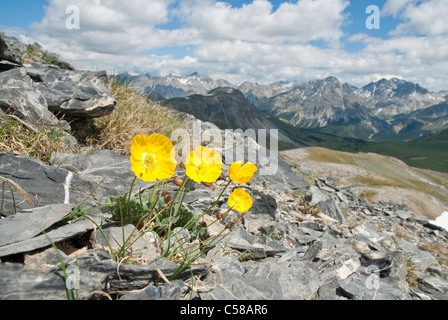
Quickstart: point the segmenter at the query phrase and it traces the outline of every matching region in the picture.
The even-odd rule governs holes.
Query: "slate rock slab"
[[[25,50],[25,45],[16,39],[18,38],[6,36],[2,31],[0,34],[0,58],[17,64],[21,64],[21,60],[22,54]]]
[[[0,247],[0,257],[4,257],[22,253],[31,252],[35,250],[47,248],[52,246],[51,242],[56,243],[82,235],[94,230],[95,226],[90,220],[86,219],[71,224],[67,224],[45,234],[26,240]],[[98,216],[92,218],[99,225],[101,218]]]
[[[131,292],[123,295],[120,299],[121,300],[146,301],[157,300],[181,300],[185,298],[189,293],[190,289],[183,281],[179,280],[174,280],[171,285],[166,284],[159,286],[150,285],[146,288],[142,290],[138,291]]]
[[[378,258],[374,258],[367,254],[362,254],[360,260],[363,267],[369,268],[375,267],[381,280],[382,281],[405,292],[408,292],[409,286],[406,281],[407,270],[405,258],[402,252],[397,251],[389,254],[384,255],[384,257]]]
[[[66,204],[59,204],[55,205],[51,205],[43,207],[21,211],[0,221],[0,247],[30,239],[40,234],[59,221],[70,212],[73,206],[72,204],[64,205]]]
[[[425,273],[419,272],[416,273],[416,274],[418,278],[419,286],[419,288],[425,291],[431,290],[435,290],[440,292],[441,293],[448,293],[448,281],[442,279]]]
[[[413,262],[418,270],[423,271],[427,271],[436,272],[440,274],[443,274],[442,268],[435,257],[429,252],[425,250],[421,249],[415,245],[403,239],[399,238],[396,241],[398,246],[411,262]]]
[[[36,84],[36,89],[46,98],[49,110],[56,114],[60,113],[72,118],[91,118],[102,117],[111,113],[114,109],[117,102],[112,96],[105,86],[105,79],[107,79],[107,74],[103,72],[75,71],[69,70],[59,70],[48,68],[45,73]]]
[[[53,113],[48,110],[45,98],[34,89],[23,83],[14,88],[0,88],[0,112],[5,113],[11,113],[18,117],[27,121],[32,128],[41,128],[49,124],[53,126],[59,126],[63,128],[70,128],[66,121],[59,121]]]
[[[47,121],[52,124],[56,123],[55,114],[66,118],[95,118],[105,116],[113,112],[117,102],[107,88],[108,77],[106,72],[99,72],[62,70],[55,66],[49,66],[33,63],[24,67],[16,68],[2,73],[0,77],[0,87],[2,91],[0,103],[1,109],[5,112],[11,106],[14,113],[32,124],[39,122],[44,125]],[[67,122],[62,121],[60,125],[67,126]]]
[[[54,153],[51,161],[62,168],[73,172],[76,176],[96,184],[101,184],[101,188],[105,190],[106,194],[116,196],[128,193],[136,174],[131,169],[131,165],[130,156],[123,156],[114,151],[103,150],[101,151],[95,151],[88,154],[72,154]],[[133,191],[135,194],[141,190],[149,189],[155,184],[136,179]]]
[[[0,300],[67,300],[67,295],[64,278],[55,273],[49,272],[44,272],[36,270],[28,270],[25,266],[18,264],[2,263],[4,264],[0,264]]]
[[[76,257],[72,257],[65,261],[67,269],[77,271],[78,284],[80,299],[84,299],[88,297],[91,292],[99,290],[111,294],[115,294],[138,290],[142,290],[159,281],[159,276],[155,269],[159,269],[168,278],[172,276],[179,269],[179,265],[163,259],[149,265],[138,265],[120,264],[112,260],[110,254],[104,251],[98,250],[94,251],[89,251]],[[193,267],[191,270],[188,268],[179,273],[174,280],[188,280],[192,275],[200,275],[206,272],[206,267]],[[61,274],[62,270],[58,269],[58,274]]]
[[[310,262],[296,261],[279,262],[275,261],[267,262],[252,265],[245,265],[248,270],[242,275],[237,267],[236,272],[231,272],[228,270],[221,270],[222,279],[217,287],[205,298],[212,300],[220,300],[224,299],[235,300],[306,300],[314,298],[321,284],[319,276]]]
[[[340,283],[340,287],[339,288],[344,296],[350,299],[357,300],[410,300],[412,299],[410,295],[385,283],[380,280],[377,282],[373,279],[369,277],[362,275],[355,274],[347,279]]]
[[[108,195],[102,186],[95,181],[91,181],[81,176],[64,169],[47,165],[40,160],[7,152],[0,151],[0,176],[13,181],[19,185],[27,194],[33,205],[28,204],[20,194],[13,186],[11,192],[7,187],[4,196],[4,201],[3,212],[9,212],[13,211],[13,196],[15,200],[16,210],[22,210],[54,204],[80,203],[85,201],[93,206],[97,206],[103,204],[103,198]]]

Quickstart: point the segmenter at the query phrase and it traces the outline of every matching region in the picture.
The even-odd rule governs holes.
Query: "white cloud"
[[[158,29],[157,25],[165,23],[169,20],[169,6],[174,0],[153,0],[149,1],[139,0],[122,1],[118,0],[84,0],[76,1],[76,5],[79,9],[80,17],[80,30],[67,30],[66,21],[70,15],[66,13],[66,8],[74,1],[68,0],[50,0],[46,10],[46,15],[42,21],[31,26],[32,35],[43,42],[49,42],[55,49],[59,46],[75,51],[77,47],[82,50],[102,53],[119,54],[125,52],[135,54],[141,51],[162,47],[167,45],[171,45],[182,37],[192,40],[196,35],[190,30],[181,30],[170,32]]]
[[[112,73],[123,71],[164,75],[168,73],[187,74],[196,71],[215,78],[223,78],[234,83],[246,81],[266,83],[282,80],[306,81],[335,75],[342,81],[361,86],[378,78],[395,76],[418,82],[432,90],[448,89],[447,70],[448,42],[446,31],[442,25],[448,15],[445,11],[448,4],[447,0],[416,1],[388,0],[383,9],[383,13],[397,16],[401,22],[389,39],[377,39],[365,34],[351,35],[349,41],[363,43],[366,48],[356,53],[349,53],[340,46],[343,25],[347,22],[347,0],[301,0],[283,3],[276,10],[268,0],[256,0],[240,7],[234,7],[226,3],[213,0],[153,0],[149,1],[139,0],[120,1],[116,0],[80,0],[75,3],[80,8],[81,30],[66,30],[66,7],[74,2],[70,0],[49,0],[44,19],[31,27],[31,36],[48,49],[59,53],[63,59],[82,69],[105,69]],[[143,53],[154,49],[190,46],[187,57],[177,59],[169,55],[147,55]],[[174,18],[181,19],[182,25],[176,22],[177,29],[161,28],[159,24],[170,23]],[[324,49],[308,44],[313,40],[323,41],[329,47]]]
[[[383,14],[397,16],[405,7],[411,3],[415,3],[417,1],[415,0],[387,0],[383,8]]]
[[[340,28],[344,20],[343,11],[348,7],[349,2],[345,0],[301,0],[296,3],[282,3],[277,10],[273,11],[273,6],[269,0],[256,0],[239,8],[235,8],[226,3],[207,0],[197,0],[195,1],[184,1],[178,13],[188,25],[197,30],[205,39],[238,40],[268,43],[280,43],[287,41],[307,42],[313,40],[337,41],[342,35]]]
[[[448,35],[448,25],[446,20],[448,16],[448,1],[444,0],[432,0],[427,2],[417,3],[409,2],[404,8],[400,16],[405,22],[399,25],[394,32],[394,34],[416,34],[429,36]]]

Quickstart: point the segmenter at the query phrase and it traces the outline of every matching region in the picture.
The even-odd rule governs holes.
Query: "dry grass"
[[[112,94],[117,101],[117,106],[111,115],[96,119],[75,121],[71,123],[72,133],[78,140],[77,150],[70,150],[64,139],[67,135],[61,127],[48,124],[39,127],[15,116],[8,111],[0,116],[0,150],[11,152],[39,159],[48,164],[53,152],[69,153],[74,152],[86,152],[94,150],[115,150],[123,154],[129,154],[131,142],[135,135],[142,134],[160,133],[169,137],[175,129],[183,127],[183,120],[172,109],[150,102],[127,84],[114,78],[110,82],[110,89]]]
[[[417,287],[418,285],[418,278],[416,274],[418,271],[415,264],[407,257],[405,257],[407,270],[406,278],[406,282],[411,286],[413,287]]]
[[[40,159],[44,162],[48,163],[52,152],[56,151],[63,152],[67,151],[67,147],[63,140],[64,136],[64,132],[62,128],[49,125],[45,125],[41,129],[37,129],[33,126],[13,115],[8,114],[0,115],[0,150],[21,154]]]
[[[90,149],[99,150],[105,149],[118,151],[122,154],[129,154],[131,141],[137,134],[145,134],[160,133],[169,137],[174,130],[183,126],[183,120],[172,110],[153,102],[149,102],[146,97],[136,92],[133,88],[114,77],[110,83],[111,93],[117,101],[117,105],[113,113],[107,116],[89,121],[82,120],[72,124],[79,142]]]
[[[372,201],[378,201],[378,192],[377,192],[373,190],[362,190],[358,195],[358,199],[363,198]]]
[[[313,205],[308,202],[308,200],[307,202],[304,195],[301,195],[296,198],[296,201],[292,209],[305,215],[310,215],[314,217],[318,217],[319,213],[321,213],[322,212],[318,205]]]
[[[445,246],[439,243],[434,242],[432,243],[428,243],[422,246],[422,249],[426,250],[434,254],[437,260],[442,267],[445,271],[448,271],[448,248]]]

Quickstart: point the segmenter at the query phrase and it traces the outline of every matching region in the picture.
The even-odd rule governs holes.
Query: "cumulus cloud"
[[[448,35],[448,29],[446,21],[448,14],[448,1],[444,0],[431,0],[433,1],[417,2],[412,1],[407,3],[402,7],[399,15],[405,22],[399,25],[393,34],[416,34],[430,36]]]
[[[119,54],[125,52],[129,54],[136,54],[142,51],[171,45],[182,39],[193,40],[196,36],[193,30],[177,30],[170,32],[156,27],[169,21],[169,7],[174,0],[153,0],[149,1],[139,0],[122,1],[118,0],[82,0],[76,1],[76,5],[79,9],[80,25],[80,30],[67,30],[66,22],[70,15],[66,11],[67,7],[72,4],[72,0],[50,0],[45,12],[45,16],[42,21],[31,26],[32,34],[43,42],[48,43],[54,47],[61,46],[71,50],[77,49],[107,54]]]
[[[282,3],[274,12],[272,2],[265,0],[256,0],[239,8],[235,8],[227,3],[208,0],[184,1],[179,11],[180,15],[188,25],[199,31],[202,37],[206,39],[237,40],[270,43],[280,43],[287,41],[307,42],[313,40],[336,41],[342,36],[341,27],[344,20],[344,11],[350,3],[345,0],[301,0],[296,3]]]
[[[340,44],[344,39],[343,26],[350,21],[346,10],[351,3],[347,0],[303,0],[284,2],[275,9],[271,2],[266,0],[256,0],[238,7],[216,0],[131,0],[127,1],[111,0],[80,0],[75,2],[80,10],[80,30],[66,30],[66,7],[74,2],[70,0],[49,0],[43,20],[31,26],[31,36],[49,49],[57,52],[76,67],[86,69],[105,69],[111,72],[123,71],[161,75],[169,73],[184,75],[196,71],[214,78],[223,78],[236,84],[245,81],[267,83],[282,80],[306,81],[334,75],[345,82],[360,86],[383,77],[397,76],[420,83],[433,90],[448,88],[447,71],[448,42],[446,24],[448,0],[388,0],[382,10],[383,14],[395,16],[400,22],[387,40],[372,37],[370,33],[350,36],[349,41],[362,43],[365,48],[354,53],[345,51]],[[155,49],[189,46],[188,55],[177,59],[170,55],[154,54]],[[312,45],[311,40],[326,44],[325,48]]]

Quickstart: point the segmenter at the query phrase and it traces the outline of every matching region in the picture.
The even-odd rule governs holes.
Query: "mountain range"
[[[421,109],[440,103],[446,100],[446,96],[448,92],[431,92],[417,84],[395,78],[389,80],[383,79],[379,81],[371,83],[362,88],[355,90],[355,93],[363,104],[376,115],[382,115],[386,117],[409,113]]]
[[[240,129],[245,130],[252,129],[256,131],[255,133],[258,137],[258,129],[278,129],[278,126],[273,123],[268,117],[263,114],[252,104],[248,101],[241,91],[230,87],[220,87],[209,91],[206,95],[194,94],[184,98],[174,98],[166,100],[163,103],[179,111],[188,113],[203,121],[212,122],[221,129]],[[279,142],[290,146],[299,147],[307,146],[303,142],[289,135],[282,130],[279,130]]]
[[[379,80],[360,88],[341,82],[334,77],[302,83],[298,82],[278,82],[270,84],[261,84],[246,82],[236,86],[225,80],[216,80],[194,73],[186,77],[170,75],[163,77],[156,77],[149,74],[141,75],[122,74],[127,80],[141,92],[156,100],[169,102],[175,109],[191,113],[202,120],[213,122],[221,127],[246,129],[250,125],[252,129],[264,128],[268,129],[273,127],[267,116],[277,118],[297,128],[312,130],[316,132],[347,138],[352,138],[368,141],[409,141],[436,134],[448,128],[448,91],[431,92],[418,84],[396,78]],[[225,88],[219,92],[215,90],[219,88]]]

